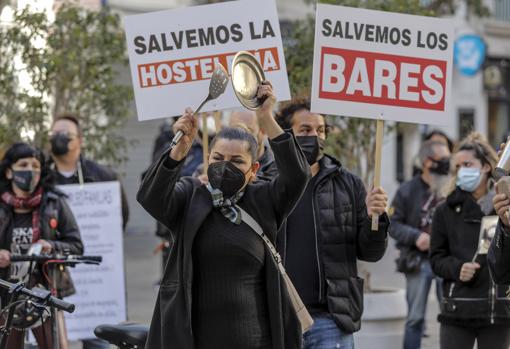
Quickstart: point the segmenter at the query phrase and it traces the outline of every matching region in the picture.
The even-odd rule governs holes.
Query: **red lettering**
[[[213,70],[214,64],[221,63],[230,73],[231,64],[235,53],[228,53],[211,56],[189,58],[171,61],[167,61],[138,65],[138,76],[140,87],[143,88],[180,83],[210,79]],[[255,54],[266,72],[280,70],[280,65],[278,49],[275,47],[249,51]]]
[[[319,97],[325,99],[337,100],[415,108],[443,111],[445,106],[446,72],[447,62],[443,61],[378,53],[323,47],[321,53],[321,63]]]

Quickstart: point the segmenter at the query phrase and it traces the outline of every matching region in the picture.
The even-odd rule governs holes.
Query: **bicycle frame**
[[[102,260],[102,256],[74,256],[70,255],[66,256],[25,256],[11,255],[11,262],[19,262],[24,261],[37,262],[41,262],[52,266],[50,287],[49,293],[52,297],[45,296],[46,299],[61,305],[61,310],[72,312],[74,311],[74,304],[70,310],[69,303],[54,298],[57,296],[56,281],[57,272],[56,271],[59,266],[74,266],[81,263],[92,264],[99,264]],[[49,303],[52,339],[52,349],[60,349],[60,337],[58,320],[58,311],[55,306]],[[0,279],[0,286],[7,287],[12,295],[9,299],[8,307],[18,301],[19,295],[23,293],[34,296],[30,291],[24,288],[24,284],[21,282],[14,285]],[[0,349],[6,349],[7,340],[12,328],[12,322],[14,314],[14,308],[10,308],[8,312],[6,323],[0,330]]]

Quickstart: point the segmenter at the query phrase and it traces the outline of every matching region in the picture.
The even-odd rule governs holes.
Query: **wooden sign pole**
[[[374,189],[381,186],[381,165],[382,151],[384,131],[384,120],[378,118],[377,122],[376,135],[375,164],[374,181]],[[372,231],[378,231],[379,223],[379,216],[373,213],[372,218]]]
[[[203,113],[202,116],[202,137],[203,159],[203,174],[207,173],[208,167],[209,142],[208,134],[207,117],[208,117],[207,113]]]
[[[221,112],[219,111],[215,111],[213,114],[214,116],[216,132],[217,134],[221,129],[222,125],[221,124]]]

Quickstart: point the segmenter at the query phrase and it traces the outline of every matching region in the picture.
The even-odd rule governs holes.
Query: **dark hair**
[[[246,142],[248,145],[248,150],[251,154],[253,163],[257,161],[258,147],[257,141],[255,137],[249,132],[242,128],[238,127],[225,127],[219,131],[211,142],[210,147],[212,149],[217,141],[218,139],[237,140]]]
[[[83,135],[81,127],[78,116],[74,114],[69,113],[65,113],[60,115],[54,120],[53,125],[55,125],[55,123],[62,120],[66,120],[71,122],[75,124],[77,128],[78,133],[79,137]]]
[[[297,98],[292,100],[288,103],[284,104],[277,115],[276,120],[282,129],[286,130],[292,128],[292,120],[295,113],[304,110],[311,111],[311,106],[309,98]],[[326,135],[327,136],[329,132],[331,127],[328,123],[325,116],[322,115],[325,123],[325,127]]]
[[[425,136],[424,140],[426,141],[430,140],[433,136],[438,135],[443,137],[446,139],[448,148],[450,152],[453,152],[453,148],[454,146],[452,140],[442,131],[437,129],[433,129],[435,130],[432,130],[428,133]]]
[[[9,168],[20,159],[34,157],[41,163],[41,176],[39,184],[45,190],[50,190],[54,189],[54,178],[48,162],[43,152],[37,148],[23,142],[16,142],[6,152],[0,164],[0,193],[11,190],[11,180],[6,177],[6,173]]]
[[[311,107],[310,101],[305,98],[299,98],[291,101],[283,106],[280,110],[278,114],[276,119],[281,128],[286,129],[292,129],[292,119],[295,113],[299,111],[304,110],[310,111]]]

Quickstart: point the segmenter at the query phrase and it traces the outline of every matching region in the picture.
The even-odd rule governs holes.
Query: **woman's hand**
[[[261,108],[256,111],[258,122],[261,129],[265,130],[266,134],[267,134],[269,139],[273,139],[279,136],[284,132],[281,128],[277,123],[274,117],[273,113],[274,107],[276,103],[276,98],[273,92],[272,84],[266,80],[259,86],[257,94],[257,98],[265,100],[264,101]]]
[[[43,239],[41,239],[36,242],[42,246],[42,248],[41,252],[46,254],[50,254],[53,250],[53,248],[51,244],[47,241]]]
[[[460,276],[460,281],[467,282],[471,280],[474,276],[475,272],[480,268],[480,264],[476,263],[469,262],[463,264],[461,269]]]
[[[177,121],[173,126],[173,130],[175,134],[179,131],[183,131],[183,135],[179,142],[173,147],[170,153],[170,157],[176,161],[180,161],[185,158],[187,154],[193,143],[193,141],[197,134],[198,130],[198,125],[197,118],[193,114],[193,110],[190,108],[186,108],[185,113]]]
[[[510,205],[510,201],[506,194],[501,193],[494,196],[493,201],[494,208],[501,221],[506,227],[510,227],[509,215]]]
[[[1,251],[0,249],[0,268],[4,268],[8,267],[11,263],[10,256],[10,252],[7,250],[2,249]]]

